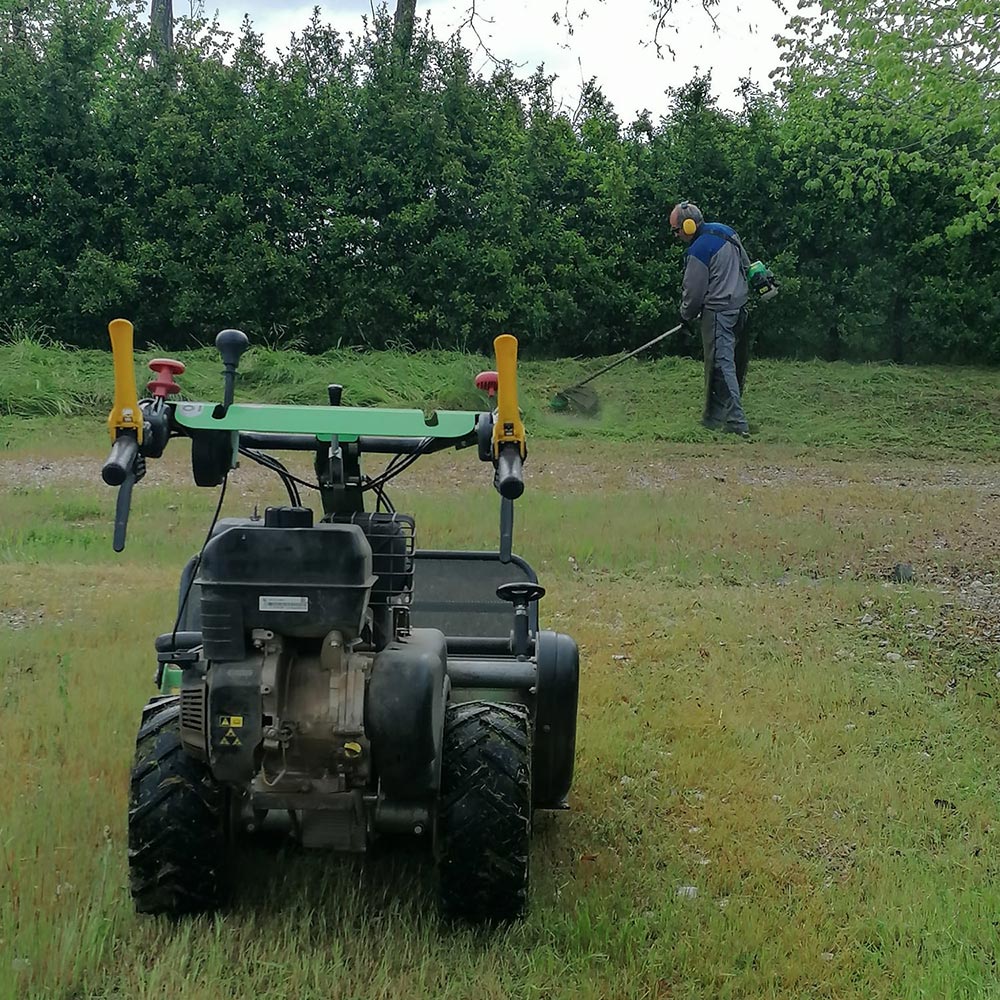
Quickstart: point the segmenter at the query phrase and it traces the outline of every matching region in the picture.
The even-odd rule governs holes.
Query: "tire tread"
[[[145,707],[137,737],[135,758],[131,774],[128,819],[128,853],[131,895],[137,912],[175,916],[214,911],[224,902],[226,884],[225,789],[214,780],[206,764],[188,754],[180,743],[179,698],[159,699]]]
[[[443,752],[439,886],[441,907],[448,916],[474,920],[514,919],[522,915],[527,906],[531,817],[530,727],[527,709],[522,705],[467,701],[447,707]]]

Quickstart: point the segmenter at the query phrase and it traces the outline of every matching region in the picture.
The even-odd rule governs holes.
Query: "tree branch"
[[[477,11],[477,0],[470,0],[471,6],[467,9],[465,18],[455,29],[453,37],[459,35],[465,28],[469,28],[477,40],[478,46],[496,66],[502,65],[506,61],[499,59],[485,42],[476,24],[477,20],[487,24],[494,24],[496,19],[484,17]]]

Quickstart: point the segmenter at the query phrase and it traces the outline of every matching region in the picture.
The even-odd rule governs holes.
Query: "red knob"
[[[498,375],[496,371],[483,371],[476,376],[475,383],[477,388],[483,391],[487,391],[490,399],[496,394],[498,385]]]
[[[147,382],[147,389],[155,396],[164,399],[169,395],[178,393],[180,389],[179,385],[174,381],[173,376],[182,374],[185,370],[184,364],[178,361],[170,359],[155,359],[149,362],[148,367],[157,374],[157,378]]]

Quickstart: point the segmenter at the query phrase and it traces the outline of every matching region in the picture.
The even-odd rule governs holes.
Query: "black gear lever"
[[[499,598],[514,605],[514,653],[519,658],[527,658],[529,647],[529,632],[528,605],[544,596],[545,588],[537,583],[526,581],[521,581],[499,585],[495,592]]]
[[[224,367],[224,396],[221,411],[216,415],[224,416],[233,401],[237,371],[240,360],[249,345],[249,341],[245,334],[238,330],[228,329],[220,332],[216,337],[215,344],[221,356]]]

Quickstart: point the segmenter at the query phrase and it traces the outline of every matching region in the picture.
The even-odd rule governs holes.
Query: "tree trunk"
[[[825,359],[830,362],[835,362],[841,360],[842,350],[842,345],[839,326],[835,324],[828,327],[826,346]]]
[[[154,60],[158,61],[158,56],[173,51],[173,23],[172,0],[152,0],[151,5],[150,22]]]
[[[895,363],[902,365],[906,363],[907,345],[905,336],[907,332],[906,313],[903,307],[903,301],[898,292],[892,295],[891,304],[890,320],[895,328],[893,342]]]
[[[399,50],[405,54],[409,53],[412,41],[415,12],[416,0],[397,0],[394,21],[394,39]]]

